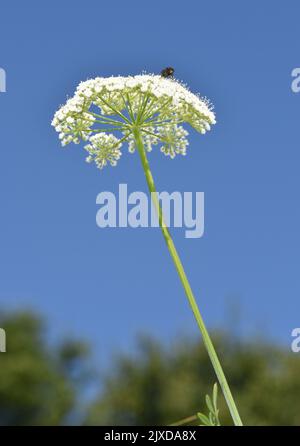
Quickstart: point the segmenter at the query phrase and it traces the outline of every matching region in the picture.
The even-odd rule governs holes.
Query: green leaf
[[[210,423],[213,427],[214,426],[216,425],[216,421],[214,416],[210,411],[209,416]]]
[[[206,404],[210,412],[213,413],[215,412],[215,410],[210,398],[209,395],[206,395]]]
[[[205,426],[209,426],[211,425],[210,422],[209,418],[205,415],[201,413],[197,413],[197,415],[200,420]]]
[[[216,382],[213,387],[213,403],[215,410],[217,410],[217,406],[218,392],[218,386]]]

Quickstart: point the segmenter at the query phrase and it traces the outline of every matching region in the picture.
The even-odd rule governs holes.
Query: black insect
[[[167,67],[163,69],[160,74],[161,74],[162,77],[166,78],[173,77],[174,71],[175,71],[173,67]]]

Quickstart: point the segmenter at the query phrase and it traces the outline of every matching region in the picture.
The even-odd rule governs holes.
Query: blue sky
[[[299,270],[300,214],[299,201],[300,179],[299,126],[300,96],[291,92],[291,70],[300,65],[298,39],[300,5],[297,1],[283,2],[233,1],[147,2],[53,1],[47,3],[10,1],[2,4],[0,20],[0,66],[7,71],[7,92],[0,95],[0,134],[1,148],[0,181],[1,214],[0,227],[0,304],[4,309],[30,307],[48,316],[51,329],[57,334],[76,334],[91,341],[99,358],[105,362],[114,350],[132,349],[136,333],[144,332],[168,341],[180,333],[196,334],[196,327],[174,268],[158,229],[100,229],[95,225],[96,195],[103,190],[117,191],[119,183],[128,183],[129,192],[137,190],[147,191],[138,156],[124,154],[117,167],[100,171],[84,162],[85,153],[78,145],[62,150],[50,122],[54,112],[74,90],[79,81],[96,76],[137,74],[143,71],[158,72],[167,65],[175,66],[177,77],[185,81],[191,89],[209,97],[214,104],[218,122],[211,132],[203,137],[191,132],[188,157],[171,160],[153,151],[149,158],[159,191],[205,191],[205,235],[199,239],[186,239],[182,230],[173,230],[175,240],[205,319],[210,327],[229,325],[232,301],[241,308],[241,321],[235,330],[244,335],[259,332],[282,343],[289,349],[291,329],[300,325],[299,306],[300,287]]]

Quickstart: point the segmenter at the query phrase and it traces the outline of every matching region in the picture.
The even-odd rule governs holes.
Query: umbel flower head
[[[211,125],[215,123],[215,116],[208,101],[190,92],[187,87],[175,79],[167,78],[157,75],[149,75],[143,74],[138,76],[98,78],[88,80],[79,84],[73,97],[69,99],[55,114],[52,124],[58,133],[63,147],[71,142],[78,144],[82,141],[86,142],[85,149],[88,153],[87,162],[95,161],[97,167],[101,169],[108,164],[115,166],[121,155],[121,145],[127,141],[130,154],[136,150],[136,132],[138,132],[147,151],[151,151],[153,146],[159,146],[162,153],[172,158],[179,154],[185,155],[188,144],[188,131],[181,125],[186,123],[202,134],[209,130]]]

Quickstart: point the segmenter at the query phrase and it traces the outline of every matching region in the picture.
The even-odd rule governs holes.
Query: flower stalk
[[[134,130],[134,137],[146,179],[149,191],[158,215],[160,227],[169,251],[186,294],[189,303],[201,333],[203,338],[203,341],[211,361],[226,401],[233,420],[236,426],[243,426],[242,422],[227,381],[213,344],[202,317],[192,290],[185,272],[183,266],[169,231],[164,221],[162,209],[159,202],[155,185],[141,136],[138,128]]]

